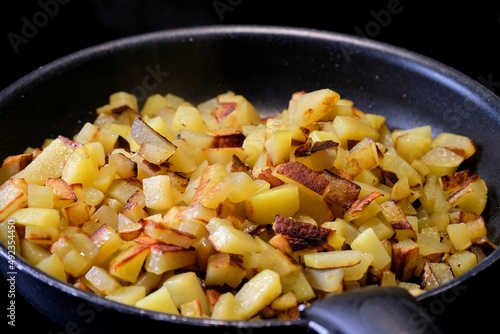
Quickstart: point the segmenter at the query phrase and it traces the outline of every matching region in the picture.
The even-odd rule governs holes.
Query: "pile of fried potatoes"
[[[285,110],[264,118],[245,97],[230,91],[196,105],[174,94],[150,95],[139,109],[137,97],[125,92],[116,92],[98,110],[94,123],[87,122],[73,138],[61,137],[47,139],[39,148],[27,148],[23,153],[5,158],[0,170],[0,240],[6,244],[12,239],[10,225],[15,224],[15,253],[40,270],[68,284],[110,300],[148,310],[184,316],[226,320],[299,319],[301,308],[327,295],[368,286],[401,286],[416,295],[444,284],[474,267],[496,247],[489,241],[482,213],[487,202],[487,185],[480,176],[459,166],[477,151],[474,142],[466,136],[445,132],[433,137],[431,126],[389,130],[385,116],[363,112],[330,88],[292,94]]]

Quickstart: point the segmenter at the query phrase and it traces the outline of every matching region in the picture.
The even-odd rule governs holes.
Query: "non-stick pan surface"
[[[355,105],[363,111],[385,115],[390,128],[408,128],[430,124],[436,133],[447,131],[467,135],[479,146],[476,156],[467,166],[482,176],[489,186],[489,202],[484,214],[487,221],[489,237],[497,246],[500,242],[500,216],[497,194],[500,184],[497,172],[500,150],[496,149],[500,127],[500,99],[480,84],[453,69],[428,58],[402,49],[355,37],[313,30],[266,26],[210,26],[157,32],[124,39],[86,49],[53,62],[22,78],[0,93],[0,158],[19,153],[29,146],[39,146],[45,138],[60,135],[72,136],[86,122],[94,119],[96,107],[106,104],[110,94],[123,89],[136,94],[142,103],[147,95],[171,92],[196,103],[230,90],[245,96],[264,114],[282,112],[292,92],[329,88],[339,92],[342,97],[354,100]],[[48,277],[20,259],[15,258],[16,290],[36,308],[62,326],[82,329],[86,332],[110,332],[136,325],[140,328],[180,331],[188,326],[201,326],[204,333],[269,333],[285,327],[289,333],[305,333],[308,327],[308,321],[226,322],[177,317],[135,309],[93,296]],[[460,291],[500,257],[499,251],[494,251],[487,259],[472,270],[438,289],[423,294],[416,298],[427,310],[438,302],[445,303],[451,292],[458,300]],[[8,267],[7,250],[2,245],[0,267],[6,276],[13,270]]]

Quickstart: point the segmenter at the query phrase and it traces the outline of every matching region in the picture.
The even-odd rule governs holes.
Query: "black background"
[[[69,53],[114,39],[158,30],[190,26],[242,24],[256,24],[304,27],[361,36],[408,49],[432,58],[456,69],[484,85],[500,97],[500,1],[492,0],[419,1],[415,0],[357,1],[322,1],[316,0],[294,1],[224,0],[175,0],[171,1],[149,0],[41,0],[37,1],[5,1],[0,12],[0,51],[2,56],[0,62],[0,89],[4,88],[31,71]],[[495,305],[500,299],[500,263],[482,273],[475,287],[468,289],[466,302],[455,306],[441,326],[445,333],[466,327],[479,331],[497,327]],[[39,334],[65,332],[40,315],[18,296],[16,300],[16,328],[8,327],[7,333],[19,332],[32,328]],[[6,281],[1,279],[0,293],[5,300],[7,293]],[[7,319],[2,317],[0,328],[6,328]],[[4,309],[0,314],[8,314]]]

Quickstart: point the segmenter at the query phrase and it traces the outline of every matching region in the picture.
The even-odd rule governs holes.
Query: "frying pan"
[[[492,148],[497,145],[496,133],[500,127],[500,99],[480,84],[457,71],[433,60],[406,50],[359,37],[308,29],[273,26],[231,26],[226,25],[176,29],[129,37],[88,48],[52,62],[23,77],[0,93],[0,158],[19,153],[27,147],[40,145],[45,138],[61,135],[71,136],[79,130],[84,122],[94,120],[96,107],[106,104],[110,93],[122,90],[134,93],[141,104],[147,95],[172,93],[197,103],[229,90],[245,96],[264,115],[282,111],[293,92],[329,88],[339,92],[342,97],[354,100],[356,106],[363,111],[385,115],[390,128],[408,128],[430,124],[435,134],[445,131],[468,135],[478,145],[478,152],[466,167],[481,175],[489,186],[488,204],[484,213],[490,238],[497,246],[500,242],[500,216],[497,193],[500,183],[497,173],[500,150]],[[7,249],[2,245],[0,249],[0,268],[6,277],[15,277],[16,291],[38,310],[69,332],[107,333],[133,327],[174,332],[193,328],[208,333],[270,333],[286,329],[288,333],[388,333],[392,332],[421,333],[440,333],[435,321],[436,306],[449,307],[471,283],[484,271],[498,261],[500,251],[496,250],[469,272],[438,288],[414,297],[401,288],[367,288],[359,291],[342,293],[316,302],[302,312],[302,319],[294,321],[219,321],[174,316],[141,310],[91,295],[49,277],[17,256],[14,261],[15,267],[10,269]]]

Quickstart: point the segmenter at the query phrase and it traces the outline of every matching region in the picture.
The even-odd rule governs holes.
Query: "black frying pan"
[[[500,215],[497,196],[500,180],[497,176],[497,163],[500,159],[500,150],[495,149],[500,120],[500,99],[481,85],[449,67],[408,51],[367,40],[333,33],[284,27],[228,26],[213,26],[159,32],[120,40],[84,50],[53,62],[22,78],[0,93],[0,152],[1,158],[19,153],[27,147],[40,145],[45,138],[60,135],[72,136],[84,123],[95,118],[95,108],[107,102],[110,93],[121,90],[134,92],[142,103],[146,95],[171,92],[197,103],[229,90],[245,95],[264,115],[282,111],[292,92],[299,90],[312,90],[328,87],[353,100],[360,110],[386,115],[390,128],[407,128],[429,124],[436,133],[447,131],[470,136],[478,146],[478,153],[467,167],[480,174],[489,186],[489,202],[484,214],[487,220],[489,237],[496,245],[500,244]],[[193,326],[206,333],[271,333],[284,328],[290,333],[331,333],[335,332],[372,333],[406,332],[411,333],[439,333],[434,321],[440,310],[453,304],[470,284],[481,284],[477,277],[499,260],[500,252],[496,250],[472,270],[441,287],[414,298],[401,289],[378,288],[340,294],[317,302],[303,312],[302,320],[295,321],[229,322],[177,317],[136,309],[91,295],[48,277],[19,258],[15,259],[15,272],[16,291],[41,312],[70,332],[80,329],[84,332],[107,333],[131,327],[177,332]],[[0,267],[5,276],[11,275],[6,247],[0,248]]]

